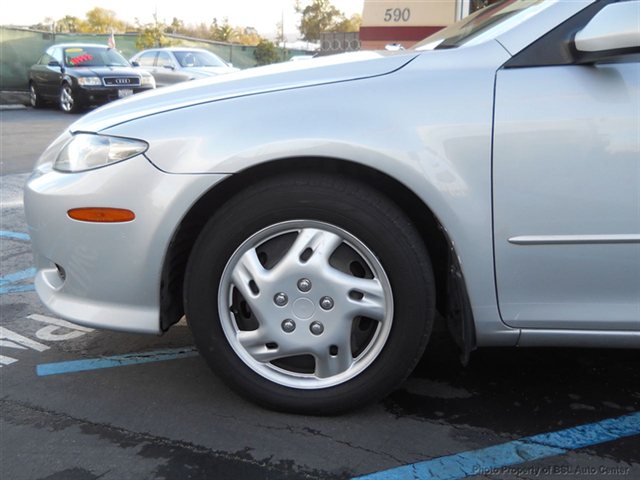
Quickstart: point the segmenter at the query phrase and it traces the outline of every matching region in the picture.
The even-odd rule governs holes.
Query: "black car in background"
[[[61,109],[68,113],[74,113],[90,105],[97,105],[155,88],[155,81],[152,75],[142,70],[134,68],[115,49],[96,44],[58,44],[50,47],[29,70],[29,84],[31,105],[35,108],[42,106],[47,101],[57,102]]]

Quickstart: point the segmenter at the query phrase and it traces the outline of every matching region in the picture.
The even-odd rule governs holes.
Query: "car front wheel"
[[[78,102],[72,88],[68,83],[64,83],[61,87],[60,94],[60,109],[66,113],[76,113],[80,111],[81,107]]]
[[[248,398],[274,409],[313,414],[338,413],[378,399],[397,387],[411,371],[424,351],[432,325],[435,293],[431,264],[420,236],[407,217],[389,199],[365,185],[345,178],[315,174],[277,178],[249,187],[227,202],[208,222],[196,242],[187,267],[185,287],[186,314],[199,350],[212,368],[233,387]]]

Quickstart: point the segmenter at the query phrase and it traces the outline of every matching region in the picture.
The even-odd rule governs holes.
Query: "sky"
[[[153,1],[107,0],[99,1],[85,0],[32,0],[30,1],[5,2],[0,15],[0,24],[9,25],[30,25],[38,23],[49,17],[57,19],[69,14],[83,19],[87,11],[97,6],[115,11],[119,19],[133,23],[136,17],[143,23],[151,22],[156,9],[159,20],[170,23],[174,16],[189,24],[210,23],[215,16],[220,20],[227,16],[231,25],[254,27],[263,35],[274,32],[284,13],[285,32],[294,32],[299,19],[294,10],[295,0],[159,0]],[[333,5],[350,17],[354,13],[362,14],[364,0],[332,0]]]

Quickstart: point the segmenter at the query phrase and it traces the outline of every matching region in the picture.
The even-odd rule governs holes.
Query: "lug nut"
[[[317,321],[315,321],[311,323],[309,328],[310,328],[311,333],[315,335],[320,335],[324,332],[324,328],[323,324]]]
[[[281,326],[283,331],[287,333],[290,333],[294,331],[296,327],[296,325],[294,321],[290,319],[287,319],[282,322]]]
[[[321,308],[325,310],[329,310],[333,308],[334,304],[334,302],[332,298],[328,296],[325,296],[321,298],[320,303]]]
[[[286,294],[282,292],[278,293],[274,296],[274,303],[278,306],[284,306],[288,303],[288,298]]]
[[[298,289],[302,292],[309,292],[312,286],[311,282],[309,279],[303,278],[298,281],[297,284]]]

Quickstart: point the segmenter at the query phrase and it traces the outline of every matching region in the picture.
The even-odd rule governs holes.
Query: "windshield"
[[[464,19],[436,33],[416,44],[413,48],[417,50],[426,50],[456,48],[465,44],[481,36],[486,37],[492,37],[503,31],[508,24],[510,28],[510,21],[518,23],[539,10],[543,8],[543,4],[547,5],[554,2],[546,0],[503,0],[475,12]]]
[[[69,47],[64,49],[64,64],[68,67],[87,67],[110,66],[130,66],[127,60],[119,54],[116,50],[112,49],[97,47],[75,47]]]
[[[183,67],[222,67],[227,66],[221,59],[212,53],[204,51],[173,51],[174,54],[179,63]]]

